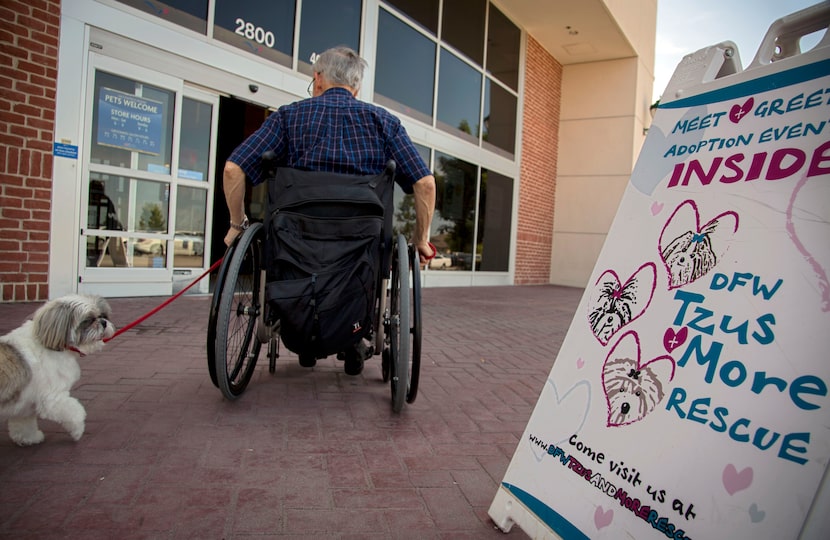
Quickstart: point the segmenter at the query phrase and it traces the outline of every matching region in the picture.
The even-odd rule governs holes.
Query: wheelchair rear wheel
[[[255,222],[238,239],[232,252],[221,291],[216,316],[216,331],[214,357],[214,369],[219,387],[226,399],[235,400],[243,393],[253,374],[261,346],[256,331],[258,320],[263,308],[260,294],[263,253],[264,230],[261,224]]]
[[[421,339],[420,279],[417,250],[407,245],[403,236],[399,234],[393,253],[392,274],[389,309],[389,342],[388,357],[385,350],[382,367],[384,380],[391,379],[392,407],[395,413],[402,411],[404,402],[413,403],[417,394],[420,365]]]
[[[417,249],[410,245],[409,248],[411,284],[410,290],[412,311],[411,314],[411,354],[410,375],[406,398],[407,403],[411,403],[415,401],[417,395],[419,380],[422,336],[420,265],[419,255]]]
[[[217,317],[219,312],[219,306],[221,299],[221,292],[227,276],[227,271],[236,242],[227,248],[217,272],[214,285],[214,292],[212,296],[207,331],[206,349],[207,353],[207,364],[210,377],[213,384],[218,388],[219,386],[216,370],[215,356],[216,346]]]

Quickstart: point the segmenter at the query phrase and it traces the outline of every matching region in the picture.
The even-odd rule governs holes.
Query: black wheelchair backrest
[[[287,347],[298,354],[327,355],[344,350],[365,336],[375,325],[373,308],[383,280],[391,269],[392,226],[395,163],[390,161],[382,174],[370,176],[350,175],[269,166],[263,155],[263,166],[269,174],[265,249],[266,299],[283,326],[282,338]]]

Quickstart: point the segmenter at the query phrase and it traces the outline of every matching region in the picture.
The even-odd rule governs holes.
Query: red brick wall
[[[3,0],[0,4],[0,282],[2,286],[2,301],[24,301],[45,300],[48,296],[47,276],[49,261],[49,234],[51,211],[52,169],[52,146],[54,126],[60,11],[60,0]]]
[[[545,284],[550,282],[550,273],[556,176],[561,92],[562,66],[536,41],[528,35],[524,100],[521,163],[521,185],[519,199],[515,284]]]

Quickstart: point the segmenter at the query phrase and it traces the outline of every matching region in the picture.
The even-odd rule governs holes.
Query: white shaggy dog
[[[28,321],[0,339],[0,418],[7,419],[9,434],[12,440],[22,446],[37,444],[44,440],[44,435],[38,427],[38,417],[59,422],[76,442],[84,434],[86,411],[78,400],[70,396],[70,390],[80,377],[80,368],[76,358],[100,350],[104,344],[103,340],[112,336],[116,329],[109,321],[110,307],[102,297],[70,295],[46,303],[37,310],[32,321]]]

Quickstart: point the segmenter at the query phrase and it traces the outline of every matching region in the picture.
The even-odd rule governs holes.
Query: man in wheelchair
[[[429,232],[435,204],[435,179],[418,153],[398,118],[384,109],[356,99],[367,63],[348,47],[335,47],[320,54],[314,64],[310,98],[283,106],[269,116],[261,126],[232,152],[225,165],[223,174],[224,192],[230,215],[229,229],[224,244],[229,245],[249,226],[244,207],[245,179],[254,186],[266,179],[261,166],[261,157],[267,151],[274,153],[276,166],[304,170],[359,175],[376,175],[383,172],[388,161],[396,162],[395,180],[405,192],[415,194],[416,226],[412,241],[423,265],[436,254],[429,243]],[[346,373],[353,376],[361,373],[366,355],[360,347],[342,352]],[[313,367],[317,358],[300,355],[301,366]]]

